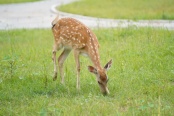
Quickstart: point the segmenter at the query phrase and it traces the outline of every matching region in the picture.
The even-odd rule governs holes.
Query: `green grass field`
[[[38,0],[1,0],[0,3],[1,4],[5,4],[18,3],[29,2],[40,1]]]
[[[0,116],[10,115],[14,116],[37,115],[45,116],[72,115],[88,115],[92,116],[101,115],[108,116],[106,115],[137,116],[149,116],[153,115],[164,116],[174,116],[174,43],[174,31],[171,31],[163,29],[143,28],[130,27],[125,29],[104,29],[94,30],[94,31],[98,37],[100,45],[100,53],[102,66],[112,58],[114,63],[108,73],[109,78],[108,87],[110,91],[110,95],[104,96],[101,94],[94,75],[88,72],[87,66],[93,64],[86,58],[81,56],[81,90],[78,92],[76,88],[75,62],[72,53],[65,62],[65,86],[60,83],[60,78],[55,82],[52,81],[53,71],[53,64],[51,59],[52,53],[53,38],[51,30],[38,29],[28,30],[23,29],[23,30],[0,31]]]
[[[166,19],[173,20],[174,18],[174,10],[173,3],[174,5],[174,0],[94,0],[79,0],[81,1],[76,1],[76,2],[65,5],[60,6],[58,9],[61,11],[77,14],[88,16],[105,18],[122,19],[131,19],[135,20],[144,19]]]

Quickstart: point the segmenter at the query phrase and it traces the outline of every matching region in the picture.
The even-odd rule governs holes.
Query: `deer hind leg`
[[[80,66],[79,55],[79,51],[74,50],[74,55],[76,64],[77,76],[77,80],[76,87],[79,91],[80,87]]]
[[[61,83],[64,84],[64,75],[63,68],[63,64],[69,54],[71,50],[67,49],[64,49],[60,56],[59,55],[58,62],[59,70],[61,78]]]
[[[57,78],[57,71],[56,60],[56,56],[57,48],[55,44],[53,47],[52,55],[52,59],[54,64],[54,73],[53,80],[54,82]]]
[[[53,80],[54,82],[57,78],[57,72],[56,59],[56,51],[53,51],[53,55],[52,58],[54,65],[54,75]]]
[[[61,45],[59,44],[54,44],[52,54],[52,58],[54,65],[54,75],[53,80],[54,82],[57,78],[57,71],[56,58],[56,52],[61,49]]]

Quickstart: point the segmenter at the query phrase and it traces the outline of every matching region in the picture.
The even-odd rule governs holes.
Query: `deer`
[[[73,50],[74,51],[74,55],[76,66],[77,76],[76,87],[79,91],[80,89],[80,63],[79,56],[82,55],[87,56],[92,62],[94,66],[88,66],[88,71],[96,75],[96,79],[98,83],[100,89],[102,94],[106,95],[110,93],[109,92],[107,85],[109,80],[106,72],[108,71],[112,64],[112,59],[103,67],[102,67],[100,62],[99,47],[99,43],[97,38],[95,34],[84,24],[78,20],[73,18],[60,18],[60,20],[58,15],[52,22],[52,30],[54,38],[54,41],[52,54],[52,58],[54,65],[54,75],[53,80],[55,81],[57,78],[57,73],[56,56],[56,52],[62,49],[64,50],[58,58],[58,66],[61,79],[61,83],[64,84],[64,79],[63,64],[66,59],[71,51]]]

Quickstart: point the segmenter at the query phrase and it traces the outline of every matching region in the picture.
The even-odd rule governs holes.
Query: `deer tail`
[[[55,26],[59,19],[59,15],[55,16],[57,17],[52,21],[52,28]]]

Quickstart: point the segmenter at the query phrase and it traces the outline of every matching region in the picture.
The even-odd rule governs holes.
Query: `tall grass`
[[[81,1],[76,1],[72,3],[60,6],[58,9],[61,11],[77,14],[81,14],[82,15],[103,18],[123,19],[131,19],[135,20],[144,19],[170,19],[170,20],[174,19],[174,6],[173,8],[174,1],[172,0],[94,0],[79,0]]]
[[[163,115],[172,116],[174,113],[173,108],[174,110],[174,77],[174,31],[171,31],[163,29],[143,28],[130,27],[125,29],[104,29],[94,30],[100,42],[100,52],[102,65],[112,58],[113,60],[113,64],[111,68],[108,72],[109,80],[108,84],[111,95],[106,96],[102,96],[94,76],[87,71],[87,66],[92,64],[87,58],[81,57],[81,91],[76,91],[76,82],[75,63],[72,53],[67,59],[64,66],[65,72],[65,86],[60,84],[60,78],[55,82],[52,81],[53,71],[53,64],[51,59],[52,53],[53,36],[50,30],[37,29],[29,30],[22,30],[0,31],[0,115],[12,115],[16,116],[23,115],[55,115],[53,116],[62,115],[127,115]]]

